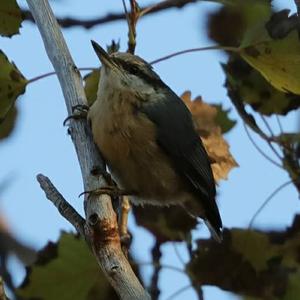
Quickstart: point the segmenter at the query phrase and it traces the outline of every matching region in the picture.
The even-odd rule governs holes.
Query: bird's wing
[[[157,142],[166,153],[173,163],[176,170],[185,180],[191,188],[192,192],[197,194],[205,211],[208,220],[218,233],[222,225],[219,213],[215,200],[216,193],[215,184],[208,156],[201,140],[195,130],[190,112],[181,99],[172,91],[169,89],[162,99],[146,102],[141,109],[152,122],[156,124],[157,132]]]

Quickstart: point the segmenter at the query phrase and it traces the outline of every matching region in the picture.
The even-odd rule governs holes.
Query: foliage
[[[260,136],[281,161],[275,161],[289,176],[300,193],[300,132],[283,132],[275,137],[272,132],[268,134],[262,129],[257,121],[257,117],[274,116],[285,116],[291,112],[300,108],[300,62],[299,17],[286,10],[275,12],[269,0],[214,0],[221,5],[217,10],[209,14],[207,22],[207,35],[220,46],[235,46],[235,53],[227,52],[228,61],[222,64],[228,96],[244,123]],[[165,242],[185,242],[189,251],[190,257],[185,267],[185,271],[196,291],[204,285],[214,285],[237,294],[247,300],[264,299],[275,299],[292,300],[300,298],[299,282],[300,278],[299,253],[300,245],[298,233],[300,229],[300,215],[296,216],[291,227],[283,231],[267,230],[263,231],[237,228],[224,230],[224,240],[220,245],[210,239],[198,239],[196,249],[191,250],[191,237],[198,224],[197,220],[191,217],[181,208],[176,206],[166,208],[146,206],[133,208],[133,214],[137,224],[148,230],[155,237],[158,255],[152,257],[155,270],[153,278],[154,286],[159,277],[161,253],[159,247]],[[39,252],[37,261],[28,267],[26,277],[23,283],[17,290],[17,295],[23,299],[117,299],[115,292],[109,285],[85,242],[73,234],[62,233],[58,243],[49,242],[46,247]],[[181,97],[191,112],[196,129],[208,153],[216,182],[227,178],[230,171],[238,165],[229,150],[229,145],[223,135],[228,133],[238,122],[229,118],[231,108],[224,108],[222,103],[207,104],[199,97],[192,99],[191,92],[187,91]],[[16,104],[18,97],[24,93],[29,82],[0,49],[0,140],[11,136],[18,116]],[[0,0],[0,34],[6,38],[19,33],[22,20],[22,14],[15,0]],[[11,254],[17,255],[25,265],[29,262],[23,254],[33,257],[34,252],[20,244],[0,225],[0,257],[5,264]],[[84,77],[85,90],[89,106],[95,101],[100,73],[98,68]],[[1,274],[7,286],[14,291],[14,287],[5,265],[6,277]],[[107,48],[109,52],[119,51],[119,44],[114,42]],[[138,6],[135,12],[134,26],[143,13]],[[130,36],[131,42],[135,44],[135,34]]]
[[[24,281],[16,293],[25,299],[43,299],[47,300],[62,299],[68,300],[69,299],[85,300],[100,299],[118,299],[117,295],[107,281],[103,274],[100,270],[92,254],[83,240],[72,234],[62,233],[60,238],[57,243],[50,242],[38,253],[38,257],[34,265],[27,268],[27,274]]]
[[[14,126],[16,118],[17,112],[15,106],[15,102],[18,96],[19,96],[25,92],[25,88],[28,81],[26,79],[18,69],[15,64],[10,62],[5,54],[0,50],[0,125],[1,123],[0,132],[0,139],[8,136],[12,130]]]
[[[19,29],[22,21],[21,12],[17,4],[16,0],[1,0],[0,5],[0,35],[8,37],[10,37],[15,34],[19,33]]]
[[[199,240],[197,243],[197,248],[193,253],[193,257],[186,267],[187,271],[198,284],[203,285],[216,285],[224,289],[245,296],[247,300],[255,296],[255,299],[277,299],[290,300],[297,299],[299,294],[300,267],[299,252],[300,241],[298,235],[300,227],[300,216],[297,214],[292,225],[284,231],[259,231],[247,229],[226,229],[224,233],[224,240],[222,244],[218,244],[211,240]]]

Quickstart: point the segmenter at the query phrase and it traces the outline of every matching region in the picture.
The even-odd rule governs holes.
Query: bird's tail
[[[218,242],[221,243],[223,239],[222,229],[220,228],[216,228],[212,226],[210,222],[206,219],[204,221],[210,232],[213,239]]]

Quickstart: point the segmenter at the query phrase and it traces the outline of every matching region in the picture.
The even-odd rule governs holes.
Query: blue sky
[[[39,172],[48,176],[62,193],[79,212],[83,213],[82,200],[77,197],[83,190],[80,172],[73,145],[62,124],[67,115],[58,80],[53,76],[28,85],[24,96],[20,97],[17,104],[20,115],[14,134],[4,142],[0,142],[0,182],[9,175],[13,178],[5,193],[1,194],[0,211],[6,218],[12,232],[21,240],[37,249],[41,248],[49,240],[56,240],[61,230],[72,230],[71,226],[61,217],[51,203],[47,201],[35,178]],[[261,204],[271,192],[289,179],[283,171],[272,165],[257,153],[251,144],[240,122],[226,137],[231,147],[231,151],[240,166],[231,172],[228,181],[222,181],[218,189],[219,195],[218,200],[223,222],[226,227],[245,227]],[[216,8],[217,4],[200,2],[196,5],[190,5],[181,10],[174,10],[143,18],[137,26],[137,46],[136,53],[149,61],[181,49],[213,45],[205,36],[205,17],[208,12]],[[222,103],[227,109],[232,107],[223,85],[225,79],[219,64],[227,58],[220,52],[212,51],[184,55],[155,65],[155,69],[165,82],[178,94],[191,89],[193,96],[201,95],[205,101],[212,103]],[[0,39],[0,47],[18,67],[28,79],[47,72],[53,69],[46,55],[38,30],[29,23],[24,22],[21,30],[21,34],[10,39]],[[112,39],[121,40],[121,50],[126,50],[127,36],[127,24],[121,21],[86,30],[74,27],[63,32],[73,57],[78,67],[98,67],[98,60],[91,47],[90,40],[94,39],[102,45],[109,44]],[[291,223],[295,213],[300,211],[298,197],[294,187],[290,185],[270,202],[256,220],[255,225],[260,228],[276,227],[283,228]],[[52,2],[53,11],[59,16],[69,15],[88,18],[122,10],[122,1],[90,1],[84,7],[81,0],[65,0]],[[136,227],[130,218],[130,227],[134,234],[133,251],[139,261],[149,261],[149,250],[153,243],[152,237],[142,229]],[[162,273],[160,284],[163,292],[161,299],[165,299],[178,289],[189,283],[182,275],[165,269]],[[172,244],[163,246],[164,263],[182,267]],[[205,288],[205,300],[222,299],[235,299],[235,297],[216,288]],[[296,116],[294,112],[287,118],[282,120],[285,131],[294,130],[296,126]],[[11,262],[11,269],[16,273],[15,282],[20,282],[24,273],[18,266],[15,260]],[[290,7],[294,12],[293,0],[274,1],[278,7]],[[175,299],[196,299],[194,293],[191,289],[180,295]],[[209,236],[203,226],[195,233],[193,237]],[[145,266],[144,273],[146,280],[151,273],[151,268]],[[182,257],[186,258],[184,247],[179,244],[178,249]],[[254,135],[258,144],[268,151],[264,144]],[[240,121],[233,108],[231,117]],[[140,5],[145,5],[151,1],[139,1]],[[271,119],[272,127],[277,130],[276,123]],[[26,6],[25,1],[18,1],[21,6]]]

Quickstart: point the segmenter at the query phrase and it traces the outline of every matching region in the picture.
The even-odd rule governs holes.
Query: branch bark
[[[126,20],[126,15],[122,12],[118,13],[110,13],[105,16],[101,16],[101,17],[88,20],[83,20],[69,17],[63,18],[57,18],[58,23],[61,27],[68,28],[74,26],[80,26],[85,28],[90,29],[95,26],[108,23],[122,20]],[[148,15],[167,10],[173,8],[181,8],[190,3],[194,3],[200,0],[166,0],[159,3],[155,3],[148,6],[143,7],[139,10],[146,12],[142,15]],[[34,22],[34,19],[30,11],[26,10],[22,10],[23,19],[29,21]]]
[[[91,195],[85,202],[86,226],[85,237],[89,242],[92,248],[94,254],[105,275],[116,291],[122,299],[130,300],[135,299],[151,299],[145,291],[133,271],[129,263],[123,254],[121,248],[116,217],[112,207],[111,199],[106,195],[97,196]],[[68,114],[72,114],[72,108],[77,105],[86,105],[87,103],[80,74],[72,59],[58,24],[47,0],[26,0],[40,32],[49,58],[57,74],[64,96]],[[77,120],[71,119],[69,131],[76,149],[77,154],[81,169],[85,190],[92,190],[97,189],[106,184],[102,176],[98,176],[106,168],[93,141],[90,130],[87,124],[86,120]]]

